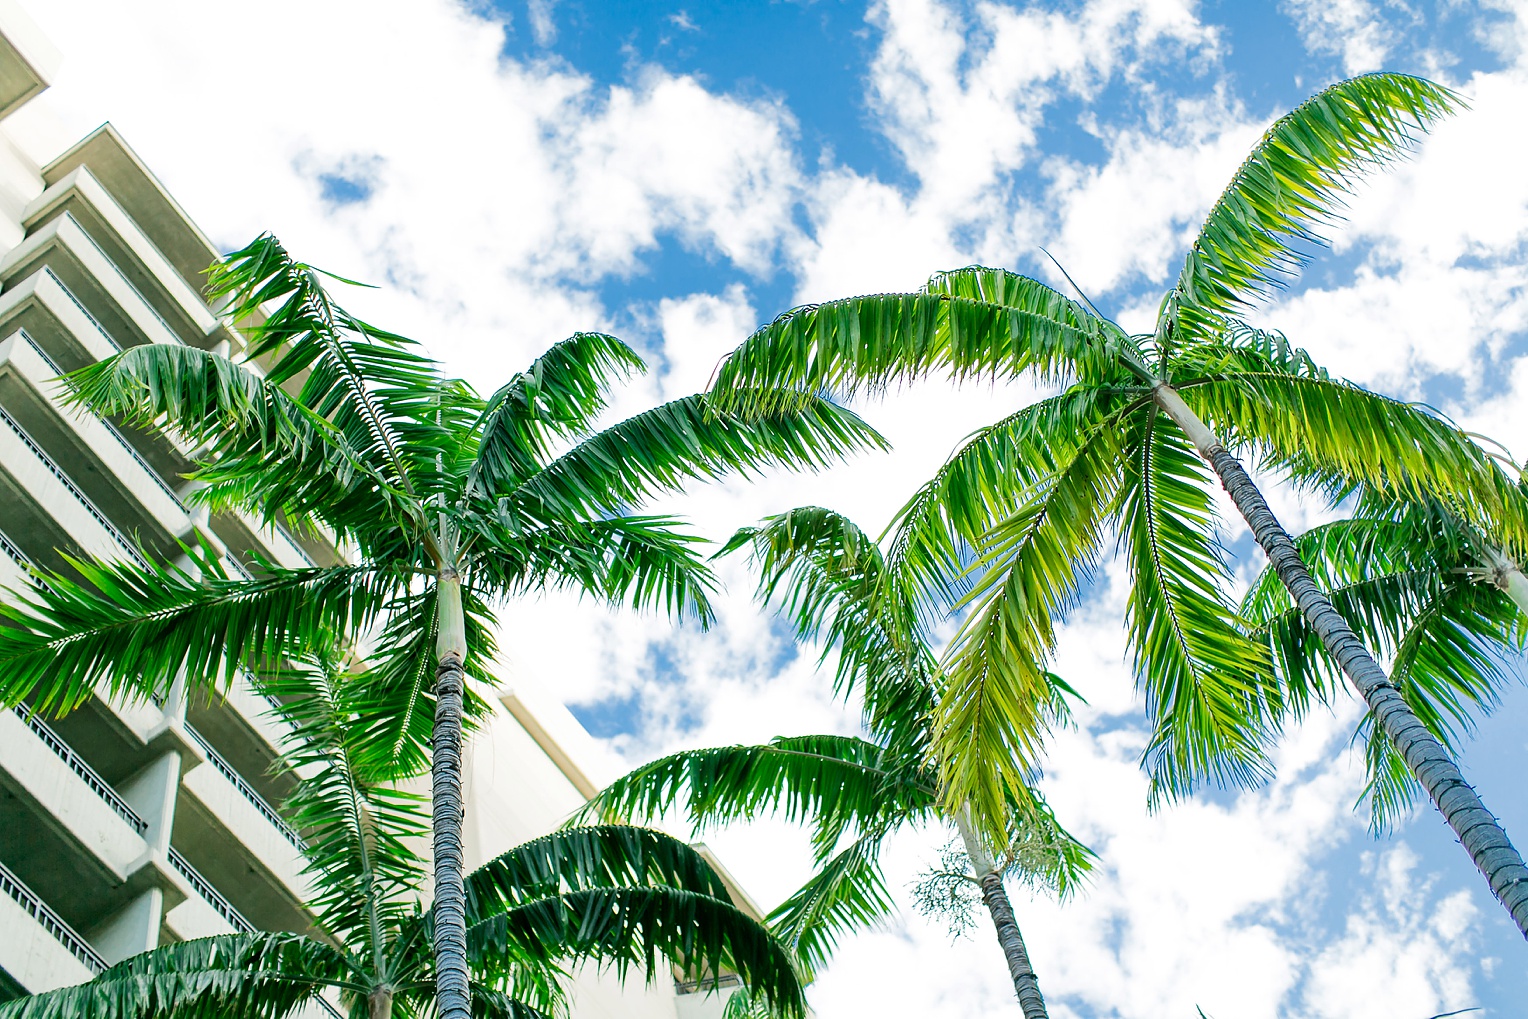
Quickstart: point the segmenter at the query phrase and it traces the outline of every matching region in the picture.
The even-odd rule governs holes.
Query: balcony
[[[87,981],[106,968],[106,963],[89,943],[77,933],[14,873],[0,863],[0,967],[29,993],[37,993]]]
[[[131,539],[114,524],[14,417],[0,405],[0,496],[7,507],[6,531],[13,544],[34,561],[53,569],[66,569],[66,562],[57,554],[60,548],[110,561],[126,557],[145,563]]]
[[[182,777],[183,794],[177,806],[172,841],[176,849],[228,898],[241,914],[260,929],[307,932],[311,924],[303,905],[312,890],[303,870],[306,865],[301,838],[255,788],[204,734],[188,723],[184,731],[207,761],[189,769]]]
[[[60,182],[78,167],[86,165],[110,195],[164,256],[187,285],[199,292],[203,282],[203,273],[220,253],[110,124],[105,124],[42,169],[44,181],[50,186]]]
[[[66,214],[72,216],[145,301],[154,309],[183,343],[210,348],[226,330],[210,311],[197,290],[188,284],[136,223],[85,165],[78,166],[52,184],[23,211],[22,224],[29,233],[37,232],[53,220]]]
[[[67,211],[36,230],[0,260],[0,282],[9,287],[44,269],[50,270],[115,345],[123,348],[149,342],[180,344],[180,338],[160,314],[133,285]]]
[[[178,552],[178,544],[193,530],[193,518],[172,487],[111,423],[89,414],[62,409],[52,394],[62,369],[23,328],[0,342],[0,407],[57,463],[68,464],[70,480],[121,529],[133,533],[164,556]]]
[[[195,869],[180,851],[172,847],[168,855],[171,866],[187,883],[195,893],[165,915],[164,922],[177,937],[184,940],[234,933],[252,933],[257,929],[199,871]]]

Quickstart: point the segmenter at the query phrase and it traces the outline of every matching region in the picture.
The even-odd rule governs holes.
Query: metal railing
[[[66,211],[63,216],[69,219],[112,270],[118,279],[131,291],[159,322],[169,335],[177,342],[182,342],[179,336],[155,306],[131,280],[91,234],[72,214]]]
[[[31,559],[2,532],[0,532],[0,550],[18,564],[24,567],[30,567]]]
[[[53,280],[68,298],[112,347],[120,352],[123,348],[119,344],[64,282],[53,270],[50,266],[44,265],[43,269],[44,273]]]
[[[254,933],[257,929],[204,877],[191,865],[179,851],[172,846],[168,854],[171,863],[174,867],[216,912],[226,920],[240,933]]]
[[[13,709],[31,731],[49,747],[60,759],[141,836],[147,833],[147,822],[61,738],[24,705],[16,705]]]
[[[299,850],[306,850],[304,841],[244,778],[231,764],[217,752],[203,736],[190,725],[186,723],[185,730],[203,751],[214,768],[226,777],[245,798]]]
[[[273,532],[281,537],[309,567],[317,567],[316,563],[308,553],[283,524],[273,521],[271,528]]]
[[[37,457],[48,471],[53,474],[87,511],[139,565],[146,567],[150,565],[148,561],[116,526],[51,458],[43,448],[4,408],[0,406],[0,418]]]
[[[180,496],[159,473],[126,438],[113,422],[106,418],[98,416],[95,418],[102,424],[128,454],[173,501],[181,509],[187,509]],[[57,376],[62,376],[66,373],[51,357],[39,343],[23,329],[19,330],[21,336]]]
[[[23,882],[0,863],[0,889],[17,903],[94,974],[99,974],[108,968],[107,964],[94,948],[79,935]]]
[[[709,977],[692,980],[682,980],[676,977],[675,982],[676,994],[684,995],[702,992],[709,992],[722,989],[740,986],[742,982],[738,976],[730,974],[723,974],[718,977]]]

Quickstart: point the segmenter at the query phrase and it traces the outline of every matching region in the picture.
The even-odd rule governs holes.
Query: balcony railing
[[[9,413],[0,406],[0,418],[37,457],[81,505],[140,566],[148,567],[149,562],[134,545],[73,481]]]
[[[0,890],[15,901],[46,930],[94,974],[98,974],[108,968],[104,959],[78,934],[25,884],[0,863]]]
[[[162,315],[105,251],[94,237],[67,211],[64,215],[73,222],[90,244],[112,270],[118,280],[137,296],[142,303],[159,322],[167,333],[178,340],[179,338]]]
[[[254,933],[257,929],[213,886],[184,857],[177,849],[171,847],[168,854],[171,864],[214,909],[221,916],[240,933]]]
[[[107,342],[118,351],[122,349],[120,345],[85,306],[56,273],[50,267],[45,265],[42,271],[56,283],[66,296],[87,319]]]
[[[14,710],[32,732],[125,821],[142,837],[147,831],[147,822],[61,738],[25,706],[17,705]]]
[[[125,437],[113,422],[103,417],[97,417],[123,449],[145,470],[153,481],[182,509],[186,508],[178,493],[170,486],[160,474]],[[62,377],[65,373],[46,351],[25,329],[18,330],[22,337],[56,375]]]
[[[0,532],[0,550],[18,564],[25,568],[31,566],[31,559],[2,532]]]
[[[306,848],[302,839],[242,776],[238,771],[221,756],[199,732],[187,723],[185,730],[203,751],[216,770],[223,774],[248,801],[295,847],[301,851]]]

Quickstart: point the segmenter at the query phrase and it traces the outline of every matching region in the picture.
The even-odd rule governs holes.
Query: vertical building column
[[[144,820],[148,827],[144,837],[151,850],[163,854],[169,849],[181,769],[180,753],[172,750],[164,753],[118,786],[123,797]]]
[[[125,906],[91,931],[87,937],[110,966],[133,956],[157,947],[163,912],[163,890],[153,887],[144,891]]]

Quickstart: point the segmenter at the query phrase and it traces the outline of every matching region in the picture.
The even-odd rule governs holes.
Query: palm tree
[[[1407,502],[1368,496],[1359,499],[1352,517],[1312,528],[1295,539],[1296,547],[1321,589],[1365,644],[1390,660],[1389,674],[1410,706],[1439,742],[1454,752],[1460,739],[1473,731],[1476,716],[1487,714],[1498,704],[1499,691],[1519,676],[1512,664],[1528,646],[1528,584],[1501,536],[1482,532],[1439,501]],[[1329,695],[1337,680],[1336,666],[1272,572],[1265,570],[1244,597],[1240,613],[1269,643],[1285,689],[1298,708]],[[1365,715],[1354,738],[1365,743],[1368,780],[1362,798],[1369,806],[1371,828],[1377,833],[1388,828],[1414,805],[1420,789],[1391,740]],[[1522,499],[1522,488],[1503,479],[1504,495]]]
[[[1008,876],[1067,895],[1090,867],[1092,854],[1063,830],[1037,793],[1007,799],[1003,840],[994,854],[971,821],[969,807],[942,810],[938,771],[929,758],[933,711],[941,679],[934,655],[921,635],[892,634],[898,618],[878,599],[885,559],[873,540],[839,513],[804,506],[737,532],[725,551],[749,546],[761,571],[760,598],[778,599],[801,640],[821,639],[824,657],[838,651],[836,687],[840,695],[861,689],[870,739],[830,735],[779,737],[766,744],[682,751],[637,768],[599,793],[578,816],[605,819],[654,819],[680,806],[695,830],[775,812],[810,825],[818,872],[771,914],[768,923],[811,968],[824,965],[841,935],[884,918],[892,909],[878,860],[881,845],[893,830],[939,820],[956,828],[965,858],[960,869],[937,873],[923,899],[949,901],[950,893],[972,883],[990,913],[1025,1019],[1043,1019],[1048,1013],[1003,881]]]
[[[775,411],[795,394],[875,392],[940,371],[961,383],[1034,375],[1067,388],[980,431],[903,510],[886,577],[939,598],[968,599],[974,611],[950,654],[938,736],[946,747],[981,746],[981,754],[945,754],[944,792],[954,803],[976,796],[984,780],[967,763],[1009,759],[1014,784],[1034,765],[1038,704],[1046,703],[1044,657],[1112,527],[1133,580],[1126,635],[1156,729],[1146,755],[1156,797],[1186,793],[1205,777],[1240,783],[1260,780],[1270,770],[1266,750],[1284,709],[1267,648],[1247,635],[1227,594],[1210,474],[1219,479],[1311,627],[1437,806],[1520,929],[1528,935],[1528,867],[1453,762],[1313,580],[1237,454],[1327,485],[1361,485],[1397,498],[1437,497],[1468,508],[1471,522],[1523,536],[1525,523],[1494,487],[1486,457],[1468,436],[1428,411],[1331,378],[1281,337],[1249,328],[1235,316],[1291,274],[1355,177],[1404,153],[1419,132],[1458,105],[1453,93],[1415,77],[1377,73],[1334,84],[1280,119],[1260,139],[1202,225],[1151,334],[1131,335],[1093,308],[1015,273],[978,267],[940,274],[918,293],[858,297],[790,311],[750,336],[720,367],[712,391],[720,406]],[[973,555],[982,579],[969,586]]]
[[[316,890],[314,934],[245,932],[167,945],[124,960],[87,983],[0,1004],[0,1019],[156,1019],[237,1016],[241,1019],[277,1019],[295,1014],[327,988],[336,992],[356,1019],[433,1015],[435,976],[429,936],[438,914],[419,902],[426,865],[411,847],[429,830],[425,798],[399,789],[395,767],[380,767],[353,719],[368,707],[369,684],[345,673],[337,657],[329,654],[266,678],[261,688],[292,727],[282,765],[299,777],[286,813],[306,834],[307,871]],[[686,975],[734,971],[752,996],[783,1017],[805,1014],[803,994],[787,948],[732,902],[719,875],[688,845],[654,831],[617,825],[566,830],[516,846],[466,878],[467,955],[474,1010],[478,1019],[540,1019],[565,1010],[567,967],[592,962],[653,979],[669,965]]]
[[[103,676],[113,692],[147,696],[164,691],[177,677],[216,688],[239,670],[299,654],[321,633],[337,632],[376,661],[367,676],[373,702],[358,715],[372,752],[410,772],[433,724],[434,933],[442,1019],[466,1019],[470,1009],[461,838],[462,714],[475,706],[464,677],[486,680],[494,654],[491,603],[555,587],[709,622],[710,572],[675,519],[636,512],[641,501],[693,481],[782,466],[819,468],[844,452],[881,441],[860,419],[823,399],[748,419],[717,412],[705,395],[676,400],[597,431],[611,384],[645,367],[634,351],[612,336],[582,332],[553,347],[485,401],[464,381],[447,378],[410,340],[367,324],[332,301],[315,269],[294,260],[273,237],[263,236],[212,268],[210,289],[250,337],[247,360],[171,344],[137,346],[70,376],[76,400],[97,413],[165,428],[196,452],[195,499],[212,509],[246,508],[268,521],[324,534],[351,555],[347,563],[292,570],[259,562],[256,580],[228,577],[212,551],[191,549],[184,567],[78,563],[79,577],[55,576],[0,612],[13,626],[0,628],[0,700],[11,705],[30,695],[41,710],[64,711],[85,699]]]

